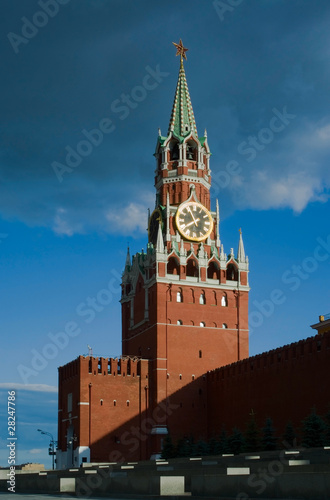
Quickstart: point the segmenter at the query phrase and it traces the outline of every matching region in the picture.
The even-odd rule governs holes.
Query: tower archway
[[[197,261],[193,258],[190,258],[187,263],[186,270],[186,276],[189,277],[198,277],[199,271],[198,265]]]

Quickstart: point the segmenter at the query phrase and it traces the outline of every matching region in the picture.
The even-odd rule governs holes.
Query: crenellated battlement
[[[88,356],[82,360],[82,364],[84,371],[94,375],[101,374],[104,376],[123,376],[121,377],[130,376],[134,377],[141,375],[141,358],[137,357],[131,357],[127,356],[111,358],[106,358],[102,357],[96,358]]]
[[[96,375],[110,376],[114,377],[119,376],[124,377],[128,376],[137,377],[141,376],[141,366],[146,367],[144,371],[147,371],[148,360],[141,359],[141,357],[136,356],[132,357],[128,356],[108,357],[79,356],[78,358],[59,368],[59,372],[60,380],[63,381],[79,376]]]

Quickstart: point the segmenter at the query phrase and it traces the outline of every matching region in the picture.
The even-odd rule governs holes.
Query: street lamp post
[[[37,429],[37,431],[44,435],[48,435],[51,439],[48,452],[52,457],[52,470],[54,470],[54,466],[55,462],[54,458],[56,453],[55,448],[55,442],[52,434],[48,432],[44,431],[40,429]]]

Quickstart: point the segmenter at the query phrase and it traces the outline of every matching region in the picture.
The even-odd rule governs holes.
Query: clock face
[[[193,201],[188,201],[179,206],[175,218],[176,226],[178,230],[185,239],[196,241],[204,241],[210,234],[213,227],[213,221],[210,212],[200,203]]]
[[[160,211],[157,207],[153,212],[150,217],[149,222],[148,232],[149,236],[149,241],[153,243],[153,245],[156,245],[158,232],[159,228],[159,224],[162,223],[162,216]]]

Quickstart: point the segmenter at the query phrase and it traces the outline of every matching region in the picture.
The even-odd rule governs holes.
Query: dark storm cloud
[[[212,167],[215,175],[232,159],[238,160],[243,170],[220,194],[240,207],[253,206],[254,188],[260,202],[256,208],[270,208],[266,197],[259,197],[266,185],[273,194],[271,206],[289,206],[299,211],[311,200],[321,196],[329,181],[327,166],[329,158],[328,142],[329,104],[329,37],[328,32],[330,9],[326,1],[311,3],[307,1],[243,1],[221,21],[211,1],[169,2],[161,5],[154,2],[92,1],[73,0],[59,7],[58,13],[25,44],[20,45],[16,55],[7,37],[8,32],[21,33],[23,16],[30,20],[40,8],[37,2],[28,0],[1,6],[1,59],[5,71],[2,76],[0,100],[1,106],[0,211],[5,218],[15,217],[31,225],[45,225],[64,235],[94,229],[110,231],[118,227],[118,208],[124,208],[133,221],[152,203],[154,162],[153,155],[159,125],[166,133],[179,66],[170,43],[181,37],[189,49],[186,70],[199,133],[207,127],[213,156]],[[298,118],[261,151],[250,165],[237,150],[239,145],[268,125],[274,108],[281,110],[285,107]],[[63,173],[63,182],[59,182],[51,165],[54,161],[65,164],[68,146],[74,150],[85,137],[83,131],[99,128],[101,119],[110,119],[115,127],[72,171]],[[149,67],[156,71],[157,66],[168,75],[133,108],[126,117],[110,108],[114,102],[141,85]],[[300,189],[293,204],[281,187],[286,181],[293,184],[297,178]],[[307,136],[319,147],[316,161],[313,148],[306,143]],[[267,175],[259,175],[267,162]],[[239,188],[239,202],[235,202]]]

